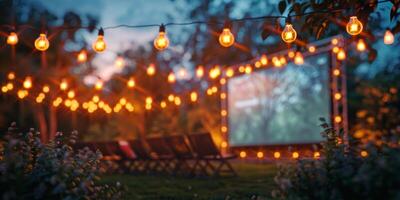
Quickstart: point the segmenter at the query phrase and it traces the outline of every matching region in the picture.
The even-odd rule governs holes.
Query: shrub
[[[318,160],[300,160],[292,165],[281,166],[275,178],[277,185],[277,189],[272,192],[273,197],[281,199],[381,199],[400,199],[400,192],[399,188],[400,184],[400,149],[398,146],[398,140],[387,141],[384,145],[377,146],[371,143],[365,146],[360,146],[356,140],[350,136],[349,141],[349,145],[345,145],[341,142],[342,134],[337,132],[322,119],[322,126],[325,130],[321,133],[326,140],[323,143],[323,152],[324,157]],[[362,157],[360,151],[364,151]]]
[[[122,191],[118,183],[112,186],[99,184],[99,178],[98,176],[101,153],[91,151],[87,148],[74,152],[70,145],[74,144],[77,136],[77,132],[73,132],[69,135],[65,135],[61,133],[57,133],[55,140],[43,145],[38,137],[40,133],[36,132],[32,129],[26,134],[18,132],[15,123],[13,123],[4,137],[0,150],[0,198],[5,200],[10,199],[64,199],[68,200],[79,199],[120,199]]]

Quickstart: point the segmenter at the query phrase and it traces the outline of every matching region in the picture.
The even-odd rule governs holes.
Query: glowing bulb
[[[313,153],[315,154],[313,155],[314,159],[319,159],[320,157],[320,152],[317,151]]]
[[[67,94],[68,98],[72,98],[71,99],[75,97],[75,92],[72,90],[70,90]]]
[[[9,90],[13,90],[14,86],[13,83],[7,83],[5,87],[7,88],[7,92]]]
[[[250,65],[246,65],[245,69],[245,73],[248,74],[250,74],[252,71],[252,67]]]
[[[94,50],[95,51],[99,53],[103,52],[106,48],[106,44],[104,38],[104,31],[101,27],[98,32],[98,35],[96,41],[93,43],[92,47]]]
[[[334,69],[332,73],[333,73],[334,76],[339,76],[341,72],[340,71],[339,69]]]
[[[234,74],[234,70],[232,68],[228,68],[225,73],[227,77],[232,77]]]
[[[308,49],[308,50],[310,53],[314,53],[316,51],[316,47],[314,46],[310,46]]]
[[[293,152],[292,154],[292,158],[296,159],[299,158],[299,153],[297,152]]]
[[[169,94],[171,95],[168,95],[168,101],[172,102],[173,100],[174,102],[174,98],[175,98],[173,94]]]
[[[154,64],[150,64],[147,69],[148,70],[146,70],[148,75],[151,76],[152,76],[156,73],[156,69]]]
[[[125,61],[123,57],[117,57],[114,64],[115,64],[115,66],[119,69],[123,69],[125,66]]]
[[[198,94],[197,93],[193,91],[193,92],[190,93],[190,98],[192,102],[196,102],[198,98]]]
[[[127,85],[130,89],[131,88],[135,87],[135,81],[132,77],[128,80]]]
[[[264,66],[268,64],[268,60],[266,55],[262,55],[260,59],[261,64]]]
[[[280,152],[274,152],[274,157],[275,159],[279,159],[281,156]]]
[[[169,83],[174,83],[176,80],[175,76],[173,72],[171,72],[168,76],[167,78]]]
[[[221,148],[226,148],[228,145],[229,144],[225,141],[222,141],[221,144]]]
[[[62,82],[60,84],[60,89],[63,90],[69,89],[68,88],[68,84],[66,80],[62,80]]]
[[[100,100],[99,96],[96,95],[92,97],[92,101],[95,103],[99,102]]]
[[[239,155],[241,159],[242,158],[244,158],[248,155],[247,154],[245,151],[241,151]]]
[[[363,39],[359,39],[357,43],[357,50],[361,52],[365,51],[366,49],[366,45]]]
[[[358,20],[356,16],[352,16],[349,21],[346,26],[346,30],[349,34],[353,36],[357,35],[361,33],[363,29],[363,27],[362,23]]]
[[[344,50],[342,49],[340,49],[337,54],[337,59],[340,60],[345,60],[346,58],[346,54]]]
[[[18,37],[16,33],[14,32],[10,32],[10,33],[7,38],[7,44],[12,45],[12,46],[17,44],[18,42]]]
[[[221,128],[221,132],[225,132],[223,133],[227,132],[228,129],[227,126],[222,126]]]
[[[45,33],[41,33],[37,39],[35,40],[34,45],[35,46],[37,50],[41,51],[45,51],[49,48],[50,44]]]
[[[165,101],[161,101],[160,104],[161,108],[165,108],[167,105]]]
[[[221,46],[225,47],[229,47],[233,45],[235,40],[235,39],[229,28],[224,28],[222,32],[219,37],[219,42],[221,45]]]
[[[384,38],[384,44],[389,45],[393,44],[394,42],[394,36],[392,32],[388,29],[385,31]]]
[[[199,79],[200,78],[204,76],[204,67],[202,66],[198,66],[198,68],[196,70],[196,75]]]
[[[304,59],[301,53],[302,52],[297,51],[299,52],[296,52],[294,59],[294,63],[297,65],[303,65],[304,63]]]
[[[175,95],[174,102],[176,106],[177,106],[181,105],[181,101],[180,97],[176,96]]]
[[[17,95],[20,99],[23,99],[28,95],[28,91],[26,90],[18,90]]]
[[[166,34],[165,25],[161,24],[158,35],[154,40],[154,47],[159,50],[161,51],[167,48],[168,48],[169,44],[169,40]]]
[[[295,56],[295,52],[293,51],[289,51],[288,54],[289,59],[290,58],[294,58]]]
[[[11,80],[15,79],[15,73],[13,72],[9,72],[7,76],[8,79]]]
[[[297,37],[297,33],[293,27],[292,24],[287,23],[285,26],[284,30],[282,31],[281,36],[282,40],[287,43],[291,43],[295,41]]]
[[[340,100],[342,97],[341,93],[338,92],[334,94],[335,101],[336,100]]]
[[[336,123],[340,123],[342,120],[341,116],[335,116],[334,119],[335,124]]]
[[[101,80],[97,80],[95,84],[95,89],[97,90],[101,90],[103,87],[103,81]]]
[[[23,83],[23,87],[26,89],[30,89],[32,86],[32,79],[30,77],[26,77]]]
[[[261,152],[257,152],[257,157],[261,159],[262,158],[264,157],[264,153],[260,151]]]
[[[361,156],[363,157],[367,157],[368,156],[368,152],[364,150],[363,149],[360,153]]]
[[[146,97],[145,101],[147,105],[148,104],[152,104],[153,101],[151,97]]]

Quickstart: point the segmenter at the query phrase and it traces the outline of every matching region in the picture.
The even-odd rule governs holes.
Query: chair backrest
[[[210,133],[206,132],[208,133],[192,134],[188,135],[189,140],[193,150],[196,154],[196,155],[200,157],[209,156],[219,156],[221,155],[218,149],[215,145],[211,136]]]
[[[138,159],[151,159],[151,157],[145,146],[141,140],[139,139],[134,140],[130,141],[130,145],[135,153]]]
[[[193,153],[189,145],[186,141],[186,139],[184,135],[176,135],[172,136],[169,136],[165,137],[165,141],[166,141],[173,152],[177,158],[191,158],[193,157]]]
[[[99,150],[102,154],[104,156],[111,156],[115,154],[109,149],[109,148],[107,144],[107,142],[97,142],[93,143],[94,148],[94,152],[95,150]]]
[[[120,149],[125,156],[127,158],[132,159],[136,158],[135,152],[132,149],[129,142],[130,141],[120,140],[119,139],[118,144]]]
[[[111,154],[116,155],[121,157],[125,157],[126,156],[122,150],[121,149],[119,145],[118,141],[109,141],[111,142],[106,142],[106,145],[107,149]]]
[[[155,136],[147,138],[146,137],[146,141],[149,145],[152,151],[157,154],[157,156],[161,157],[166,156],[173,156],[174,154],[165,140],[165,138],[161,136]]]

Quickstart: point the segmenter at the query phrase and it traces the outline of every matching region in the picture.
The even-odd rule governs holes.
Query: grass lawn
[[[164,176],[134,175],[108,175],[102,178],[106,183],[119,181],[127,188],[126,195],[126,199],[224,199],[257,199],[256,196],[260,199],[268,199],[271,195],[271,191],[274,186],[273,178],[277,170],[276,165],[274,164],[253,164],[237,162],[236,163],[232,163],[239,176],[232,178],[207,178],[199,179],[178,177]]]

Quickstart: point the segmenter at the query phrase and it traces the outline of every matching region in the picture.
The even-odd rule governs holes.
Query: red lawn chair
[[[213,176],[220,176],[224,173],[233,174],[231,175],[238,176],[228,161],[229,160],[237,157],[234,155],[222,155],[219,150],[216,146],[211,137],[210,133],[202,133],[200,134],[192,134],[188,136],[191,146],[193,150],[196,155],[196,159],[195,164],[193,168],[193,173],[195,173],[196,168],[200,168],[201,172],[208,174],[207,170],[211,170]],[[218,162],[217,166],[214,166],[212,162]]]

